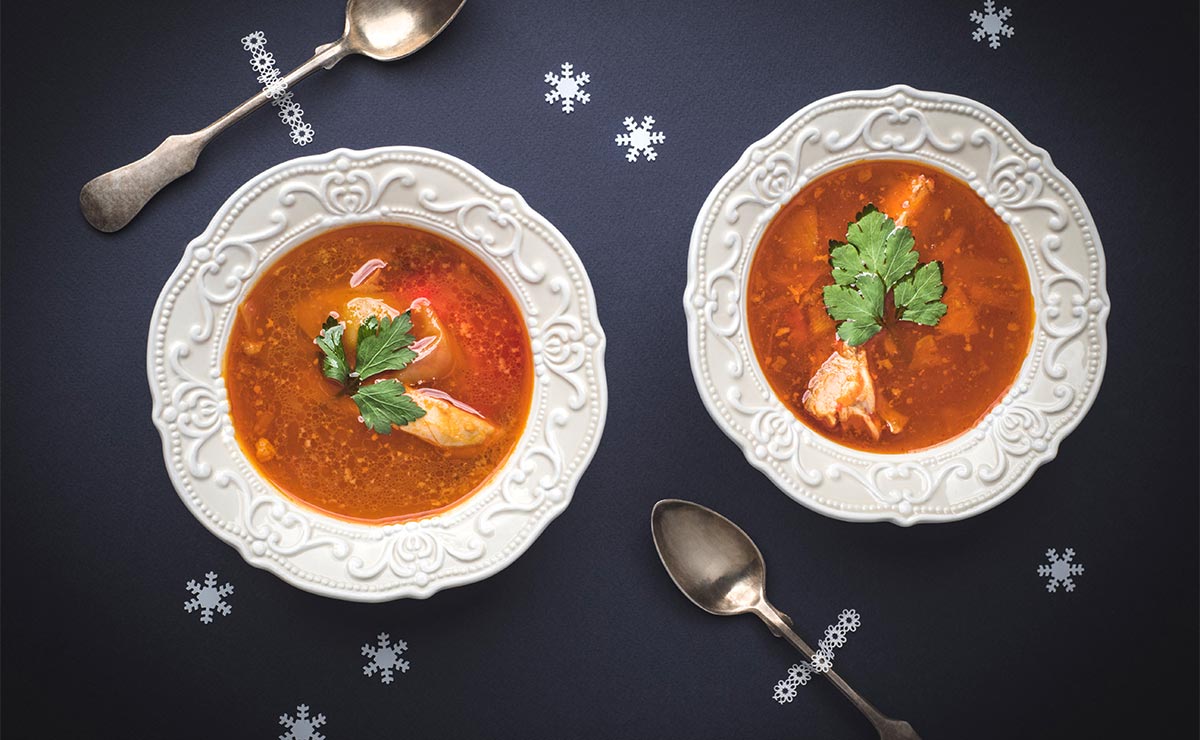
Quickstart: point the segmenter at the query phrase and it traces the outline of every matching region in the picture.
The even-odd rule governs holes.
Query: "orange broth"
[[[346,519],[383,523],[426,515],[456,504],[476,491],[503,464],[520,436],[531,404],[533,367],[529,341],[521,312],[500,279],[477,257],[445,238],[416,228],[391,223],[343,227],[317,236],[288,252],[263,274],[240,305],[225,357],[225,375],[236,437],[246,455],[268,480],[290,497],[316,509]],[[447,376],[427,384],[469,405],[498,429],[484,443],[469,447],[441,448],[397,429],[386,435],[377,434],[360,422],[358,408],[337,383],[322,376],[319,351],[313,342],[328,314],[359,295],[378,298],[403,311],[417,298],[426,297],[460,350],[462,359]],[[349,280],[360,266],[374,258],[388,263],[355,289]],[[410,390],[425,385],[405,383]]]
[[[797,417],[826,438],[856,449],[886,453],[901,453],[934,446],[973,428],[1004,395],[1016,379],[1030,345],[1034,323],[1034,304],[1024,259],[1009,227],[967,184],[941,170],[915,162],[870,160],[851,164],[817,178],[802,189],[766,227],[749,272],[747,312],[749,332],[757,360],[773,390]],[[832,283],[829,260],[829,240],[845,241],[847,226],[868,203],[895,218],[904,210],[912,180],[921,175],[933,180],[934,188],[906,218],[922,262],[941,260],[947,313],[935,327],[895,320],[890,294],[883,330],[863,344],[879,400],[908,419],[899,432],[884,431],[877,440],[859,423],[828,425],[809,413],[802,402],[809,383],[822,363],[837,349],[836,323],[826,312],[821,288]]]

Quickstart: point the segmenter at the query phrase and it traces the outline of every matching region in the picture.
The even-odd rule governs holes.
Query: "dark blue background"
[[[90,230],[77,211],[78,188],[93,176],[143,155],[165,136],[203,126],[256,88],[239,37],[261,28],[285,70],[341,31],[339,0],[178,1],[6,3],[3,9],[3,721],[14,737],[275,738],[278,715],[305,701],[328,716],[326,737],[725,738],[872,738],[870,727],[823,681],[802,689],[794,704],[777,706],[770,692],[796,657],[751,617],[720,620],[697,611],[671,586],[650,545],[648,512],[661,496],[690,497],[725,512],[755,537],[769,560],[771,597],[814,641],[843,607],[858,608],[865,623],[836,658],[840,672],[886,712],[912,721],[925,738],[1196,736],[1197,600],[1197,28],[1195,3],[1125,5],[1117,16],[1098,3],[1010,1],[1016,35],[996,51],[970,39],[975,2],[470,2],[446,33],[413,59],[388,65],[354,57],[296,88],[317,139],[301,151],[271,113],[260,111],[208,147],[196,171],[161,194],[131,226],[111,237]],[[151,419],[143,353],[152,306],[182,251],[233,189],[261,170],[302,153],[390,144],[426,145],[459,156],[516,189],[571,240],[589,270],[609,343],[610,408],[606,435],[569,508],[513,566],[485,582],[415,600],[368,606],[313,597],[251,567],[192,518],[170,486]],[[1010,502],[965,523],[907,528],[834,522],[795,504],[750,467],[705,413],[689,372],[681,298],[691,225],[710,188],[746,147],[800,107],[829,93],[898,83],[970,96],[998,110],[1052,156],[1085,196],[1105,246],[1112,306],[1108,371],[1096,405],[1059,454]],[[412,670],[388,687],[361,675],[359,646],[383,630],[408,640]],[[205,626],[182,610],[185,582],[211,569],[235,584],[232,615]],[[590,103],[568,116],[544,102],[542,75],[567,60],[592,76]],[[667,137],[657,162],[629,164],[613,141],[625,116],[655,115]],[[1035,571],[1047,547],[1074,547],[1086,569],[1074,593],[1047,594]]]

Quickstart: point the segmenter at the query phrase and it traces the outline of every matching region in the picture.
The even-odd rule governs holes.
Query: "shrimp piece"
[[[861,421],[873,438],[878,441],[882,430],[879,416],[876,411],[876,394],[867,356],[863,350],[839,342],[839,346],[822,364],[809,382],[801,403],[805,409],[832,429],[840,424],[848,424],[853,418]]]
[[[436,389],[421,388],[408,390],[407,395],[426,412],[422,418],[396,428],[437,446],[445,448],[455,448],[479,445],[487,441],[496,432],[496,427],[473,408]]]

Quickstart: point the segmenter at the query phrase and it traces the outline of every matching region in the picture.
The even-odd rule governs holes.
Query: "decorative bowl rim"
[[[1060,442],[1076,428],[1096,400],[1107,362],[1106,322],[1111,305],[1106,288],[1104,251],[1092,217],[1076,186],[1056,168],[1048,151],[1029,142],[1011,122],[989,107],[965,96],[920,90],[902,83],[879,89],[843,91],[809,103],[777,125],[770,133],[749,145],[712,188],[696,218],[689,245],[688,277],[683,299],[688,329],[689,358],[694,381],[707,411],[721,429],[741,448],[746,459],[792,498],[819,513],[850,522],[887,521],[903,526],[926,522],[957,521],[986,511],[1014,495],[1040,466],[1056,457]],[[1035,461],[996,491],[957,511],[923,511],[899,501],[899,506],[865,511],[839,507],[840,502],[812,495],[807,486],[779,473],[768,455],[762,455],[762,440],[746,433],[725,416],[729,399],[722,399],[705,384],[710,362],[702,354],[711,297],[700,281],[710,229],[715,227],[736,188],[747,187],[748,176],[773,153],[780,153],[801,134],[802,123],[816,128],[815,140],[846,147],[851,154],[831,158],[794,180],[755,221],[757,233],[746,234],[745,225],[735,226],[739,236],[749,236],[742,257],[730,263],[747,264],[757,249],[764,224],[812,178],[863,159],[907,159],[950,170],[944,163],[923,154],[924,142],[909,149],[906,142],[882,137],[858,149],[849,148],[856,138],[817,128],[815,122],[831,113],[861,108],[866,110],[855,136],[871,135],[872,126],[890,110],[897,111],[902,104],[923,114],[923,106],[941,105],[944,111],[974,116],[1012,137],[1004,141],[1029,154],[1028,162],[1062,188],[1076,223],[1082,226],[1092,268],[1094,291],[1085,305],[1091,346],[1096,353],[1083,399],[1072,407],[1070,415],[1034,452]],[[990,424],[992,413],[970,431],[932,447],[902,454],[881,454],[851,449],[812,432],[798,447],[822,447],[868,466],[891,465],[892,470],[912,472],[930,458],[937,457]],[[1012,224],[1018,220],[1002,213],[1022,249],[1040,322],[1048,299],[1040,294],[1029,244]],[[1037,330],[1010,395],[1029,374],[1031,362],[1042,361]],[[771,402],[785,409],[768,384],[751,349],[746,366],[767,386]],[[741,326],[733,339],[744,339],[745,302],[736,300]],[[901,124],[912,121],[899,110]],[[737,275],[743,289],[746,270]],[[807,430],[803,422],[791,415],[796,424]],[[799,154],[807,140],[801,140],[796,150]],[[988,201],[999,214],[1004,208]],[[745,200],[763,200],[747,194]]]
[[[403,598],[427,598],[441,589],[468,584],[492,576],[514,562],[567,506],[602,437],[607,415],[607,387],[604,368],[606,338],[597,313],[594,290],[581,259],[558,229],[530,206],[519,192],[498,182],[454,155],[423,147],[397,145],[357,150],[344,147],[283,161],[251,177],[221,204],[202,233],[191,240],[160,294],[150,320],[146,367],[153,403],[152,420],[161,437],[166,467],[173,486],[193,515],[222,540],[234,546],[251,565],[268,570],[294,586],[319,595],[354,601],[379,602]],[[183,414],[164,392],[166,367],[170,361],[165,345],[176,297],[202,266],[217,261],[216,248],[248,237],[231,237],[238,220],[258,196],[282,193],[281,187],[312,173],[350,184],[382,162],[419,170],[422,166],[476,196],[463,201],[458,213],[441,218],[456,206],[439,200],[435,187],[422,187],[416,209],[387,206],[389,181],[369,184],[370,210],[320,214],[278,238],[252,265],[223,315],[235,310],[262,271],[282,254],[318,234],[352,224],[390,222],[413,225],[445,235],[483,261],[513,295],[535,351],[534,394],[522,434],[503,464],[471,495],[430,517],[378,525],[343,520],[288,498],[260,474],[233,439],[231,457],[242,459],[250,487],[260,486],[273,500],[257,500],[245,523],[224,521],[196,497],[195,486],[213,484],[211,479],[197,481],[179,461],[178,424]],[[413,554],[397,552],[409,541],[424,542],[445,530],[470,526],[470,535],[486,554],[494,546],[482,567],[446,574],[418,569],[410,579],[400,575],[390,565]],[[389,574],[395,577],[389,586],[376,588],[311,573],[289,561],[289,557],[328,553],[351,573],[362,544],[382,547],[379,563],[392,560],[364,582]],[[292,523],[329,528],[322,536],[342,542],[315,544],[291,554],[268,537],[252,537],[254,516],[264,510]],[[553,337],[541,333],[548,326],[546,289],[562,307],[549,318],[578,330],[567,338],[570,352],[579,351],[579,367],[562,370],[544,347]],[[472,208],[482,209],[494,225],[517,230],[511,250],[488,251],[496,245],[489,234],[476,243],[465,235],[478,236],[470,222]],[[529,467],[536,508],[497,505],[496,490],[523,490],[521,466]],[[548,449],[551,428],[569,431],[588,424],[568,464],[558,448]],[[561,378],[578,391],[580,409],[547,408],[565,393],[554,384]],[[230,335],[224,322],[206,341],[221,364]],[[534,456],[551,457],[556,477],[535,478],[541,468],[524,456],[535,446]],[[227,402],[216,402],[219,425],[233,437]],[[272,239],[285,230],[287,204],[276,209],[269,219],[281,218],[283,226],[269,229]],[[393,179],[405,187],[417,188],[419,178],[408,172]],[[515,517],[521,527],[482,521],[489,517]],[[210,379],[218,397],[224,393],[223,370]],[[540,251],[533,264],[522,263],[522,252]],[[502,537],[517,532],[504,543],[486,541],[498,531]],[[439,558],[449,562],[452,548],[439,546]]]

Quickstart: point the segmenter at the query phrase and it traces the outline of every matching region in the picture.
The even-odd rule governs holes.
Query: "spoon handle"
[[[872,724],[879,733],[881,740],[920,740],[919,736],[907,722],[892,719],[883,714],[851,687],[832,669],[823,673],[855,706]],[[764,601],[763,607],[755,613],[764,621],[776,636],[781,636],[807,658],[811,660],[814,652],[791,627],[791,620],[770,604]]]
[[[162,188],[193,169],[202,150],[214,137],[272,99],[264,92],[260,91],[203,129],[189,134],[170,136],[154,150],[139,160],[94,178],[83,187],[80,194],[80,206],[86,221],[102,232],[114,232],[126,226]],[[309,60],[281,79],[288,89],[319,68],[331,66],[350,52],[344,39],[323,47]]]

